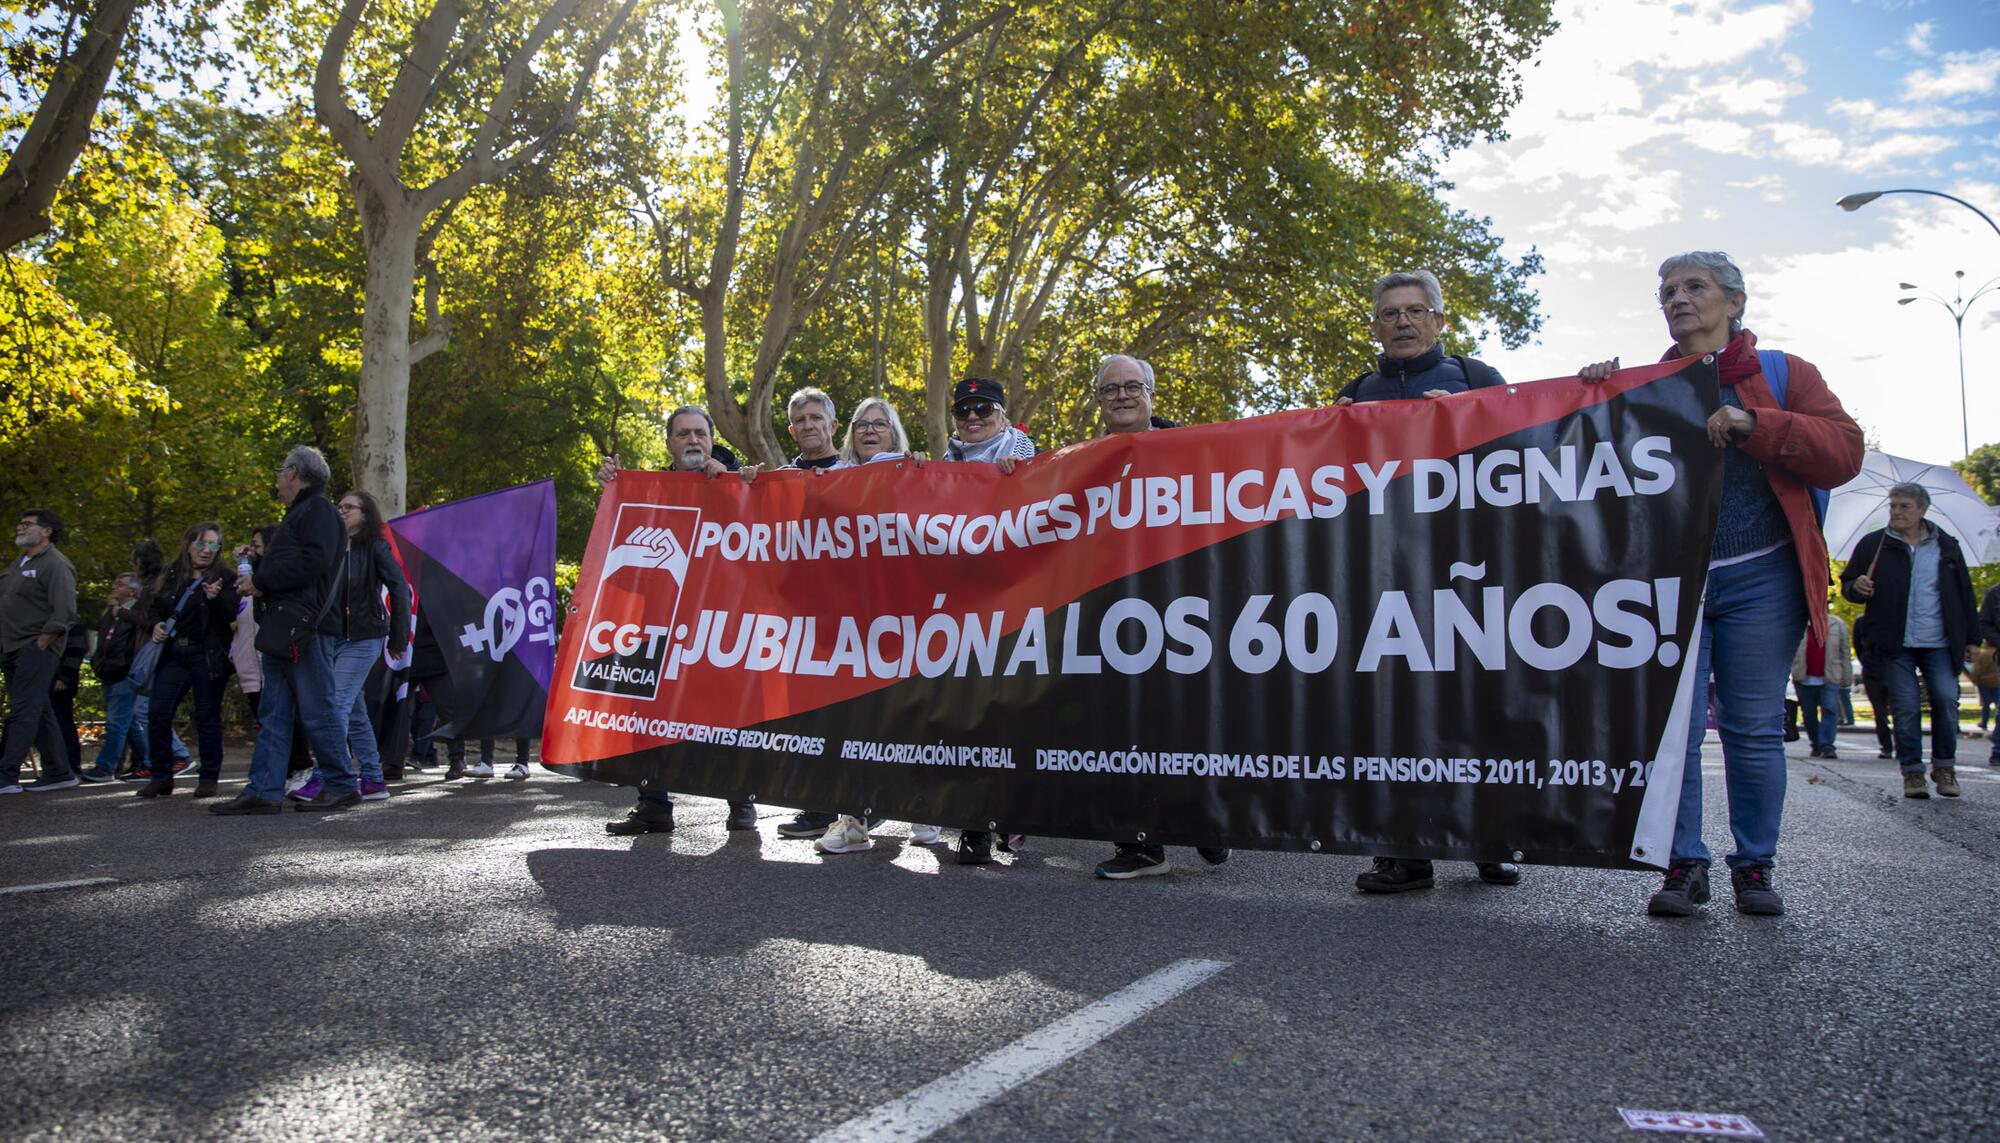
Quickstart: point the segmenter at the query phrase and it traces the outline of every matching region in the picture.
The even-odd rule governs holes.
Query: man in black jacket
[[[259,707],[260,732],[253,751],[249,784],[237,798],[209,808],[220,815],[280,813],[293,733],[301,731],[310,735],[323,772],[332,774],[320,796],[326,803],[359,801],[358,782],[346,745],[346,712],[332,710],[332,679],[323,637],[316,630],[328,605],[342,557],[344,530],[323,489],[331,476],[323,454],[309,446],[294,447],[276,475],[276,495],[289,506],[272,542],[252,573],[238,578],[237,592],[265,600],[259,633],[260,649],[289,629],[297,634],[286,654],[262,653],[263,681]]]
[[[705,472],[711,479],[725,472],[737,472],[741,468],[731,450],[715,441],[712,418],[699,406],[682,406],[669,415],[667,433],[676,471]],[[637,805],[623,818],[606,824],[607,833],[623,836],[657,832],[671,832],[674,827],[672,794],[662,786],[653,785],[640,788]],[[730,800],[726,828],[730,830],[749,830],[757,828],[754,799]],[[604,459],[597,475],[602,483],[617,479],[618,459],[614,454]]]
[[[1962,791],[1955,774],[1955,751],[1958,734],[1959,672],[1973,638],[1974,605],[1969,574],[1958,540],[1925,519],[1931,495],[1922,485],[1905,483],[1892,486],[1888,496],[1889,526],[1861,537],[1840,577],[1844,597],[1868,606],[1855,628],[1855,642],[1868,648],[1884,665],[1893,705],[1893,732],[1906,798],[1928,798],[1922,753],[1918,679],[1921,673],[1932,713],[1932,779],[1941,797],[1959,797]]]
[[[8,705],[4,736],[0,738],[0,795],[68,789],[80,784],[68,763],[68,751],[52,701],[68,635],[77,621],[75,570],[58,547],[65,530],[61,518],[51,510],[30,508],[16,523],[15,543],[20,555],[0,572],[0,675],[5,677]],[[31,746],[41,753],[42,774],[36,781],[22,785],[18,773]]]
[[[1471,357],[1445,355],[1439,339],[1446,325],[1439,280],[1428,270],[1388,274],[1373,283],[1370,329],[1381,346],[1376,369],[1350,382],[1336,401],[1337,405],[1395,400],[1438,399],[1471,390],[1505,385],[1498,371]],[[1387,893],[1430,888],[1434,883],[1434,866],[1429,859],[1386,857],[1374,858],[1373,867],[1357,876],[1356,885],[1362,892]],[[1482,882],[1498,885],[1515,885],[1521,877],[1517,866],[1506,862],[1479,862],[1476,867]]]

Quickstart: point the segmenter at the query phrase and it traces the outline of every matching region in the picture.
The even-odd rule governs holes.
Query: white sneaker
[[[911,823],[910,839],[912,843],[918,845],[930,845],[939,841],[942,835],[941,827],[934,825]]]
[[[285,793],[289,795],[297,791],[313,778],[316,770],[308,768],[289,775],[286,780]]]
[[[471,765],[466,768],[466,776],[472,778],[489,779],[494,777],[494,770],[490,763],[482,761]]]
[[[874,842],[868,833],[865,824],[859,819],[845,814],[836,819],[823,836],[815,842],[815,848],[824,853],[837,854],[865,851],[873,848]]]
[[[70,789],[80,786],[80,779],[73,775],[65,779],[53,780],[44,777],[26,784],[23,788],[28,792],[46,792]]]
[[[528,766],[524,763],[517,762],[513,764],[504,776],[508,780],[525,780],[531,775]]]

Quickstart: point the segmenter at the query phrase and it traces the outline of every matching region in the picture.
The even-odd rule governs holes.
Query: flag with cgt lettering
[[[1660,867],[1668,851],[1694,694],[1694,648],[1722,465],[1702,426],[1719,401],[1712,358],[1623,371],[1601,385],[1563,380],[1501,387],[1439,399],[1301,411],[1079,442],[1002,474],[989,465],[896,460],[823,473],[780,471],[755,477],[625,471],[604,492],[556,662],[544,755],[600,780],[939,824],[1049,836],[1623,867]]]

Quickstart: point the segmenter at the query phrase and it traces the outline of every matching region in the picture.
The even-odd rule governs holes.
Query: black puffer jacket
[[[1434,344],[1428,351],[1413,358],[1400,359],[1378,354],[1377,369],[1355,379],[1338,394],[1359,403],[1421,398],[1426,391],[1437,390],[1453,393],[1505,385],[1498,371],[1475,358],[1457,355],[1447,356],[1441,344]]]
[[[319,625],[320,633],[351,641],[388,638],[390,652],[399,656],[408,645],[410,634],[410,591],[408,582],[386,539],[352,542],[346,551],[333,605]],[[385,609],[382,597],[384,588],[388,588],[389,606]]]

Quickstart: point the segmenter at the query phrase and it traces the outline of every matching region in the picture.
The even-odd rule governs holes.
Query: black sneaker
[[[731,802],[726,820],[726,829],[732,831],[744,831],[756,829],[756,808],[754,803],[746,802]]]
[[[666,833],[673,831],[675,824],[671,805],[657,806],[649,804],[629,810],[625,818],[606,823],[605,828],[607,833],[617,836],[630,836],[656,832]]]
[[[1230,848],[1202,847],[1197,847],[1197,854],[1208,864],[1212,866],[1224,864],[1229,860],[1231,853]]]
[[[956,847],[956,863],[962,865],[978,865],[991,864],[993,860],[993,834],[985,831],[962,831]]]
[[[1162,850],[1130,845],[1119,845],[1113,857],[1098,864],[1095,868],[1095,877],[1102,879],[1122,880],[1164,874],[1171,871]]]
[[[1521,876],[1519,867],[1512,862],[1476,862],[1479,877],[1484,883],[1503,886],[1511,886],[1519,883]]]
[[[1429,888],[1434,884],[1433,863],[1426,859],[1403,859],[1380,857],[1374,859],[1373,868],[1360,874],[1355,881],[1359,890],[1372,893],[1390,893]]]
[[[461,779],[466,775],[463,760],[451,760],[448,765],[443,778],[448,781]]]
[[[832,812],[800,811],[794,817],[780,824],[776,831],[780,837],[795,839],[817,838],[824,835],[828,827],[832,825],[838,815]]]
[[[338,795],[325,790],[317,797],[309,801],[293,801],[293,809],[298,812],[324,812],[343,811],[362,804],[363,799],[358,788]]]
[[[1784,915],[1783,900],[1772,886],[1771,869],[1767,866],[1732,869],[1732,883],[1737,911],[1747,915],[1770,916]]]
[[[1663,886],[1649,898],[1648,913],[1655,916],[1683,917],[1692,915],[1696,906],[1706,903],[1710,898],[1708,866],[1698,862],[1674,862],[1667,873]]]

